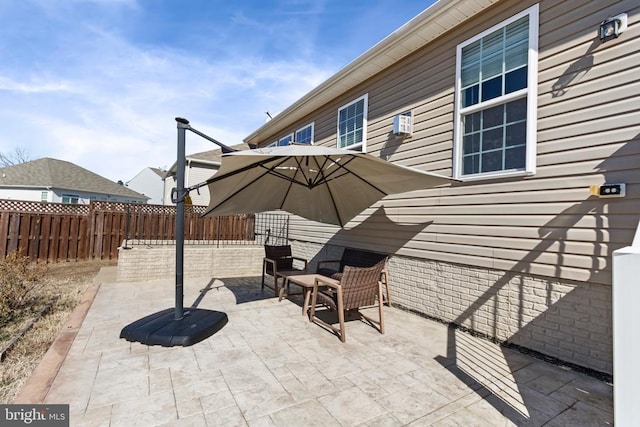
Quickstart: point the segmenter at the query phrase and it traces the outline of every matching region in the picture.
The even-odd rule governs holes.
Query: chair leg
[[[315,292],[313,292],[313,294],[311,298],[311,305],[309,313],[309,321],[312,322],[314,321],[315,317],[315,310],[317,302],[317,296]]]
[[[304,287],[303,289],[304,297],[304,301],[302,309],[302,315],[308,315],[310,296],[312,290],[308,288]]]
[[[380,285],[378,289],[379,296],[378,301],[379,321],[380,333],[384,335],[384,321],[383,304],[384,306],[382,299],[382,289]],[[387,288],[387,293],[388,291],[388,286]],[[389,304],[389,299],[388,302]]]
[[[278,276],[276,274],[274,270],[274,296],[279,296],[278,280]]]
[[[317,297],[318,289],[316,285],[313,290],[312,300],[310,309],[309,318],[310,322],[319,324],[339,335],[340,340],[345,343],[346,339],[344,320],[344,312],[342,298],[342,290],[340,287],[338,290],[338,296],[337,298],[338,302],[338,306],[337,310],[340,326],[341,327],[337,328],[336,327],[315,316],[316,309],[317,305]]]
[[[384,334],[385,330],[384,323],[384,304],[382,298],[382,285],[379,281],[378,292],[378,297],[377,302],[378,312],[379,316],[377,321],[373,316],[368,316],[363,313],[360,313],[361,317],[368,321],[372,325],[378,324],[378,329],[381,334]]]
[[[383,281],[386,291],[386,299],[385,301],[388,306],[391,306],[390,293],[390,288],[388,271],[386,269],[384,270],[383,270],[381,274],[381,278]]]
[[[338,295],[337,296],[337,309],[340,326],[340,338],[342,342],[346,342],[345,325],[344,318],[345,312],[344,308],[343,299],[342,288],[340,287],[337,291]]]

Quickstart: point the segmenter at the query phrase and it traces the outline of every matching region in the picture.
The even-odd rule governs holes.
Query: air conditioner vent
[[[412,118],[411,113],[402,113],[394,117],[393,127],[393,131],[394,135],[402,137],[411,136],[412,134]]]

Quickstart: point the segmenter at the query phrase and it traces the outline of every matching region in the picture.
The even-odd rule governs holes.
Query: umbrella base
[[[166,347],[181,346],[186,347],[197,343],[214,334],[227,324],[228,318],[225,313],[216,311],[200,309],[186,309],[182,319],[175,319],[175,308],[171,308],[150,315],[136,321],[124,327],[120,333],[120,337],[132,342],[139,342],[146,345],[158,345]]]

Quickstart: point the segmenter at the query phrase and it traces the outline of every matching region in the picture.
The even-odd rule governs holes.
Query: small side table
[[[279,300],[282,300],[284,296],[284,291],[285,287],[288,289],[291,283],[299,286],[302,288],[302,292],[304,296],[304,301],[302,309],[302,315],[306,315],[308,311],[309,307],[311,291],[313,290],[316,278],[320,276],[323,280],[338,283],[338,281],[318,274],[310,274],[303,272],[282,271],[284,272],[278,272],[278,276],[282,277],[284,281],[283,285],[280,290],[279,296]]]

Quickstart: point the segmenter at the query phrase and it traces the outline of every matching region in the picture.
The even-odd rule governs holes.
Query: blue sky
[[[433,0],[232,0],[3,0],[0,5],[0,152],[10,154],[16,149],[27,150],[30,159],[49,157],[70,161],[110,179],[128,181],[145,167],[169,167],[176,159],[176,116],[189,118],[193,127],[228,145],[238,143],[265,122],[266,112],[278,113],[432,4]],[[194,134],[188,133],[186,152],[191,153],[217,148]]]

